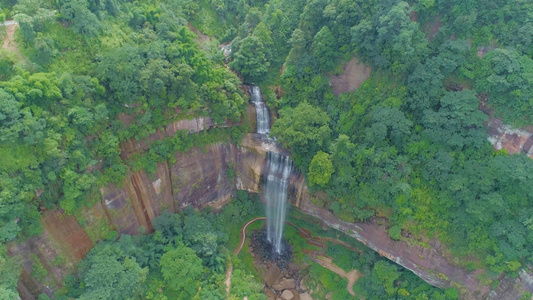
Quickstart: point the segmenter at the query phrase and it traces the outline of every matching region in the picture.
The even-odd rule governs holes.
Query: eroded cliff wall
[[[33,237],[22,243],[12,243],[9,248],[10,254],[20,256],[23,261],[23,272],[18,285],[19,293],[22,299],[36,299],[37,295],[44,292],[50,296],[59,288],[66,275],[73,271],[75,266],[92,248],[97,242],[107,237],[112,230],[116,230],[119,234],[135,234],[153,230],[152,221],[165,210],[176,212],[190,205],[200,209],[209,205],[217,210],[229,202],[236,189],[259,192],[260,188],[261,174],[267,150],[251,133],[243,140],[243,146],[227,143],[218,143],[209,145],[201,149],[196,147],[182,153],[176,153],[172,164],[166,162],[158,163],[155,173],[150,175],[144,171],[132,172],[125,177],[120,187],[111,184],[100,189],[100,193],[92,196],[95,200],[94,205],[85,208],[71,216],[65,215],[61,209],[43,212],[42,217],[44,232],[39,236]],[[192,133],[207,129],[213,122],[209,119],[201,118],[174,123],[148,137],[148,142],[175,134],[179,130],[187,130]],[[127,157],[135,153],[139,153],[148,149],[146,141],[129,140],[122,145],[123,156]],[[30,275],[34,268],[44,268],[47,273],[46,278],[37,279]],[[300,191],[293,195],[302,195]]]
[[[266,151],[284,151],[249,133],[240,146],[229,143],[216,143],[202,149],[194,148],[186,152],[175,154],[175,163],[159,163],[154,174],[149,176],[145,171],[131,172],[124,180],[121,187],[110,185],[100,189],[100,193],[94,196],[95,204],[82,210],[74,216],[66,216],[61,210],[47,211],[42,214],[44,233],[19,244],[10,245],[10,254],[22,256],[23,270],[18,287],[21,299],[36,299],[37,295],[44,292],[51,296],[61,284],[66,275],[72,272],[77,262],[81,260],[97,242],[107,237],[112,229],[121,234],[138,234],[141,227],[148,231],[152,230],[152,221],[165,210],[176,212],[191,204],[198,208],[210,206],[218,210],[229,201],[236,189],[260,193],[262,169],[265,163]],[[463,292],[462,299],[517,299],[523,290],[533,289],[532,276],[524,271],[516,281],[505,280],[493,291],[487,286],[480,283],[477,278],[478,272],[468,272],[456,266],[447,259],[437,241],[426,247],[404,241],[391,240],[384,226],[372,221],[354,224],[341,221],[324,208],[313,206],[304,177],[293,173],[289,193],[289,201],[304,212],[321,220],[328,226],[335,228],[357,239],[384,256],[412,271],[426,281],[441,288],[456,287]],[[192,133],[207,128],[193,124],[210,124],[210,121],[189,120],[180,124],[172,124],[172,130],[154,133],[161,138],[174,134],[183,126]],[[125,153],[130,154],[147,150],[147,145],[132,140],[123,145]],[[30,274],[34,268],[44,268],[48,274],[44,281],[33,278]]]

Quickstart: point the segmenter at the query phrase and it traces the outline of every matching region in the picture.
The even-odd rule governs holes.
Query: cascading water
[[[251,97],[256,109],[257,133],[267,136],[270,132],[270,118],[267,106],[266,106],[265,102],[263,102],[260,90],[258,86],[252,86],[252,90]]]
[[[282,250],[282,237],[286,214],[287,192],[289,184],[289,177],[292,171],[292,162],[289,157],[279,153],[267,152],[267,158],[268,174],[265,181],[264,193],[267,203],[267,240],[272,243],[273,249],[279,254]]]
[[[267,151],[267,168],[268,172],[265,180],[263,192],[267,203],[267,239],[272,245],[273,249],[277,254],[281,254],[282,250],[282,239],[283,231],[287,209],[287,194],[289,183],[289,178],[293,168],[292,163],[288,156],[279,153]],[[257,119],[257,133],[263,136],[270,144],[275,142],[268,137],[270,131],[270,118],[267,106],[263,101],[259,87],[252,86],[251,97],[256,109]]]

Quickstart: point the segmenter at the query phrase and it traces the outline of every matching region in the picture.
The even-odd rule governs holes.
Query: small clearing
[[[203,44],[208,42],[210,41],[210,37],[202,33],[195,27],[192,24],[188,23],[187,26],[190,30],[198,36],[198,40],[197,40],[199,44]]]
[[[436,16],[434,21],[429,28],[429,29],[426,35],[426,39],[429,41],[433,41],[433,40],[438,33],[442,24],[441,20],[440,20],[439,16]]]
[[[371,67],[367,66],[363,63],[359,63],[356,58],[352,58],[346,65],[342,74],[337,76],[332,76],[331,78],[330,85],[333,89],[333,93],[337,96],[340,94],[354,91],[361,86],[362,83],[367,80],[370,76],[371,71]]]
[[[11,24],[3,26],[0,26],[0,29],[3,29],[4,26],[6,30],[6,38],[5,38],[3,43],[2,44],[2,48],[14,52],[18,52],[18,48],[16,43],[15,45],[15,39],[12,37],[15,33],[15,29],[18,25],[16,22],[15,24]]]
[[[10,23],[10,24],[2,26],[0,26],[0,30],[3,30],[5,26],[6,34],[6,36],[2,44],[2,48],[5,49],[10,52],[16,54],[17,57],[22,61],[26,62],[26,60],[20,52],[16,43],[14,39],[14,34],[15,30],[18,26],[18,23]]]

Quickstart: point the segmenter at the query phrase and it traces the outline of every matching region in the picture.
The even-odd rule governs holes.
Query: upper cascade
[[[260,89],[258,86],[252,86],[251,99],[254,104],[256,109],[257,127],[257,133],[263,135],[268,135],[270,132],[270,118],[268,109],[264,101],[263,101]]]

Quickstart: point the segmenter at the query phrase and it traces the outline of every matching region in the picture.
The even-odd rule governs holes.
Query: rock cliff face
[[[84,209],[76,216],[65,216],[61,210],[47,211],[42,213],[43,233],[22,243],[10,245],[9,251],[13,255],[20,255],[23,260],[23,270],[18,286],[19,293],[22,299],[36,299],[37,295],[44,292],[51,296],[61,284],[65,276],[73,271],[76,263],[84,257],[97,242],[105,238],[111,229],[123,234],[137,234],[140,228],[152,231],[152,221],[166,209],[172,212],[178,211],[191,204],[198,208],[210,206],[218,210],[229,201],[236,189],[260,192],[262,171],[265,165],[266,151],[284,151],[278,147],[265,142],[252,133],[244,138],[241,147],[228,143],[213,144],[203,149],[196,148],[175,155],[175,164],[159,163],[155,173],[151,176],[142,171],[130,173],[124,180],[121,187],[110,185],[100,190],[100,194],[93,195],[94,204]],[[524,271],[516,281],[506,280],[494,291],[478,282],[475,272],[467,272],[455,266],[445,258],[437,241],[427,248],[390,239],[384,227],[372,222],[354,224],[342,222],[325,209],[312,205],[304,177],[292,173],[290,180],[289,201],[304,212],[321,220],[328,226],[335,228],[357,239],[384,256],[409,269],[429,283],[442,288],[455,286],[464,291],[463,299],[517,299],[521,296],[518,288],[533,291],[533,276]],[[211,120],[194,120],[169,125],[164,131],[153,133],[160,138],[174,134],[178,130],[187,130],[195,132],[208,128]],[[147,150],[146,144],[130,141],[123,145],[124,156]],[[42,266],[48,273],[45,283],[41,283],[30,276],[32,269]]]
[[[521,129],[514,129],[509,126],[504,124],[500,119],[495,118],[491,118],[488,124],[488,128],[489,140],[493,145],[496,150],[506,149],[509,154],[522,153],[533,159],[533,127],[531,126]]]
[[[93,206],[85,208],[76,216],[66,216],[60,209],[43,212],[42,217],[44,232],[39,236],[33,237],[22,243],[12,243],[9,248],[10,254],[22,256],[24,270],[17,286],[22,299],[36,299],[37,295],[44,292],[50,296],[61,284],[65,276],[72,271],[76,263],[82,259],[97,242],[105,238],[111,230],[115,230],[120,234],[137,234],[143,228],[148,232],[152,230],[152,221],[166,209],[172,212],[178,211],[189,205],[199,208],[210,206],[217,210],[229,202],[236,189],[248,190],[254,192],[260,192],[261,174],[266,156],[266,149],[261,141],[250,134],[243,140],[243,147],[228,143],[211,144],[203,149],[194,148],[186,152],[175,154],[175,163],[158,163],[155,173],[151,176],[144,171],[132,172],[123,180],[121,187],[110,185],[100,189],[100,194],[92,195],[96,201]],[[178,130],[187,130],[192,133],[209,128],[213,123],[210,119],[201,118],[176,122],[148,137],[150,141],[174,135]],[[122,145],[123,156],[127,157],[132,154],[147,150],[147,143],[132,140]],[[48,272],[43,284],[30,276],[33,268],[42,267]],[[293,197],[298,197],[303,194],[293,187]],[[303,181],[294,176],[294,180]],[[293,202],[300,202],[296,198]]]

